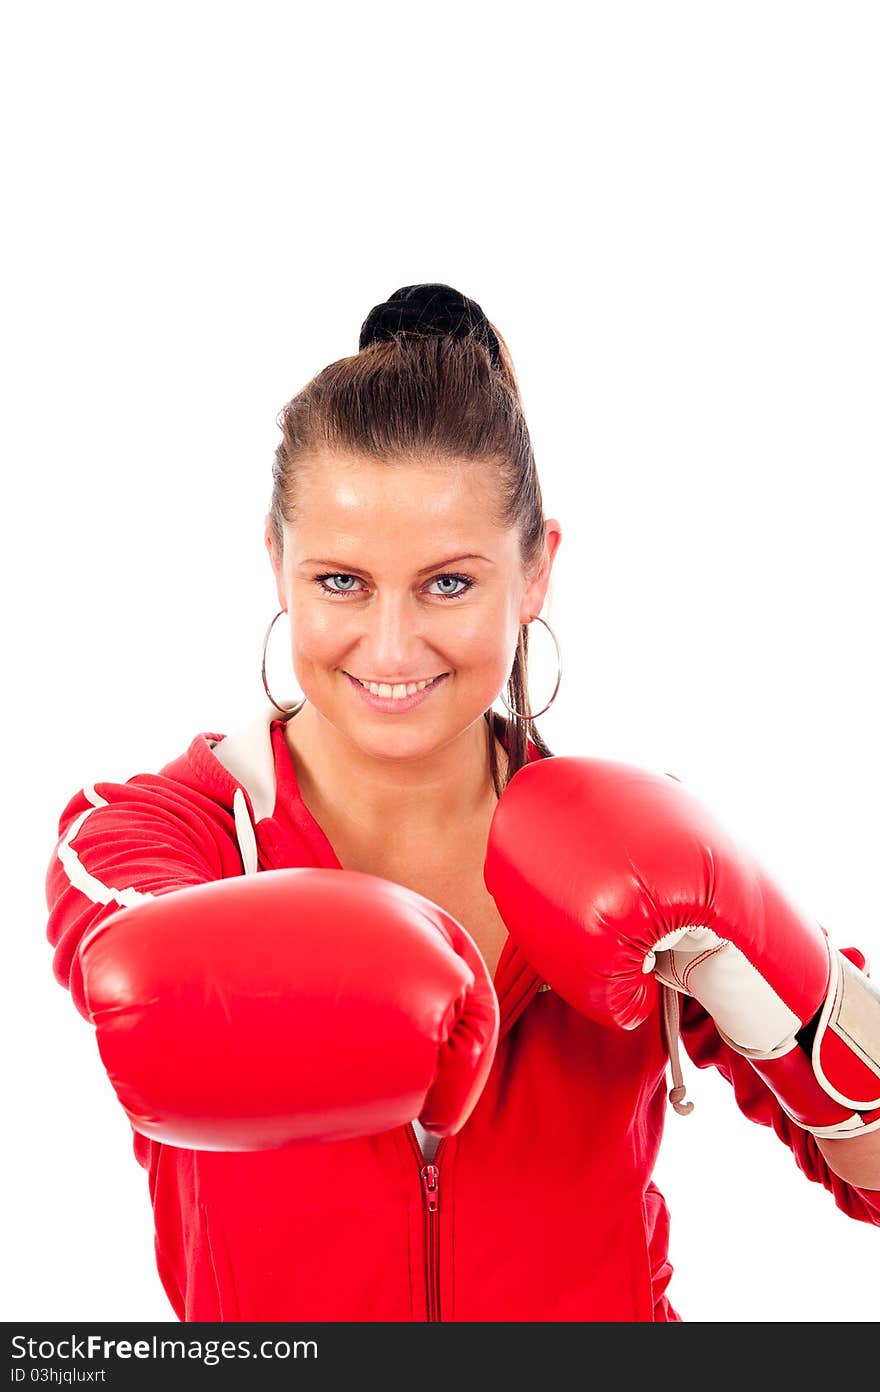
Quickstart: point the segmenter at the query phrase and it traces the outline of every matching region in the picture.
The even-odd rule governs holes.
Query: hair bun
[[[447,334],[460,338],[474,337],[488,349],[493,365],[498,366],[500,358],[500,344],[480,305],[452,287],[442,283],[423,283],[399,288],[385,301],[373,307],[362,325],[359,340],[359,352],[375,340],[386,340],[400,332]]]

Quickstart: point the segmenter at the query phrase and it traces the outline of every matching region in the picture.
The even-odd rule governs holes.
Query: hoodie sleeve
[[[681,1018],[680,1033],[687,1054],[699,1069],[714,1066],[732,1087],[739,1110],[752,1121],[771,1128],[779,1139],[792,1151],[796,1163],[808,1179],[824,1186],[832,1195],[837,1207],[851,1218],[880,1226],[880,1191],[861,1189],[843,1180],[830,1169],[813,1136],[790,1119],[774,1095],[744,1057],[724,1043],[709,1015],[693,997],[682,995],[680,999]]]
[[[233,815],[200,793],[162,774],[139,774],[124,782],[100,782],[75,792],[60,815],[57,839],[46,874],[45,889],[49,916],[45,935],[54,950],[52,970],[59,983],[69,989],[75,1006],[84,1018],[89,1019],[76,949],[87,931],[110,915],[143,899],[243,872]]]

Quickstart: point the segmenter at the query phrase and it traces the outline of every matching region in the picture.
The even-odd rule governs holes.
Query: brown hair
[[[408,330],[370,343],[357,354],[339,359],[323,369],[283,407],[276,421],[284,436],[275,451],[269,522],[279,556],[283,550],[283,524],[294,520],[296,467],[334,452],[390,463],[449,459],[475,461],[494,471],[499,501],[495,525],[519,528],[521,561],[526,575],[536,573],[544,554],[544,514],[534,456],[511,357],[497,329],[492,325],[500,349],[498,365],[493,366],[488,348],[477,337]],[[527,758],[527,743],[530,739],[544,758],[552,753],[533,725],[528,696],[528,624],[521,624],[507,690],[508,705],[526,716],[507,719],[489,709],[485,713],[491,774],[497,797]],[[508,770],[502,787],[495,740],[496,733],[507,751]]]

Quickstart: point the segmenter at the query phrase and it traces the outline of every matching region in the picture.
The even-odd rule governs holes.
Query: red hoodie
[[[148,1175],[155,1222],[155,1257],[160,1278],[177,1318],[188,1321],[679,1321],[667,1297],[669,1216],[663,1196],[651,1180],[665,1121],[669,1056],[660,1009],[637,1031],[612,1030],[583,1017],[553,992],[508,937],[493,976],[500,1006],[500,1038],[486,1087],[461,1131],[440,1141],[433,1163],[427,1163],[412,1125],[357,1139],[254,1152],[201,1151],[171,1146],[134,1134],[134,1153]],[[46,883],[54,973],[88,1019],[75,951],[87,928],[140,898],[242,873],[297,866],[342,868],[331,844],[301,798],[282,718],[271,708],[232,737],[202,732],[163,770],[79,789],[64,809]],[[793,1123],[745,1059],[727,1047],[696,1000],[683,997],[680,1029],[686,1050],[698,1067],[715,1066],[732,1086],[737,1105],[749,1119],[772,1128],[808,1178],[825,1186],[840,1209],[854,1219],[880,1225],[880,1194],[845,1183],[829,1169],[812,1136]]]

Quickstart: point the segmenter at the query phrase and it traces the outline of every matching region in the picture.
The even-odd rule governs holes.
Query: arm
[[[93,802],[68,804],[47,879],[50,940],[55,947],[55,975],[69,987],[78,1009],[96,1028],[98,1048],[114,1088],[136,1132],[167,1144],[210,1150],[261,1150],[301,1141],[344,1139],[391,1129],[416,1117],[438,1134],[451,1134],[464,1124],[482,1089],[497,1043],[498,1008],[490,976],[475,945],[458,923],[428,899],[378,876],[304,866],[243,876],[231,833],[215,808],[213,825],[169,779],[144,782],[101,786]]]
[[[485,879],[510,932],[560,995],[598,1021],[627,1029],[638,1027],[657,1006],[660,986],[698,1000],[743,1078],[755,1074],[784,1115],[810,1137],[809,1151],[829,1170],[818,1140],[835,1143],[829,1153],[835,1164],[874,1183],[872,1157],[880,1123],[880,996],[861,969],[865,958],[855,949],[837,950],[821,925],[797,908],[743,845],[737,843],[700,802],[669,776],[606,760],[553,757],[520,768],[499,800],[490,830]]]
[[[52,966],[56,980],[68,989],[79,1014],[91,1019],[83,995],[81,965],[76,951],[86,933],[120,909],[171,891],[242,873],[232,814],[225,814],[214,803],[160,775],[138,775],[124,783],[102,782],[76,792],[60,815],[57,840],[45,876],[45,896],[49,913],[45,934],[54,950]]]
[[[825,1157],[825,1146],[839,1145],[845,1159],[864,1145],[873,1149],[877,1132],[839,1142],[821,1141],[792,1120],[773,1093],[744,1057],[725,1043],[711,1017],[695,998],[681,996],[680,1037],[688,1055],[699,1069],[714,1067],[731,1087],[739,1110],[751,1121],[769,1128],[791,1151],[798,1167],[809,1180],[820,1184],[830,1192],[838,1208],[852,1218],[880,1226],[880,1192],[874,1184],[861,1185],[856,1175],[841,1174]]]
[[[866,1191],[876,1191],[880,1199],[880,1132],[875,1132],[850,1138],[845,1141],[817,1138],[817,1145],[832,1170],[843,1180]]]

